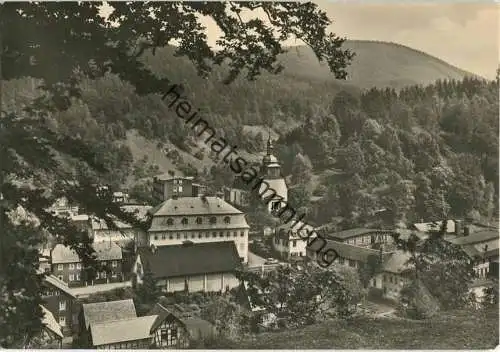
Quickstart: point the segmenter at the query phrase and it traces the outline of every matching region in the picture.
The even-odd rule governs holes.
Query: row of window
[[[283,246],[288,246],[289,241],[287,240],[286,239],[282,239],[281,241],[283,244]],[[292,244],[292,247],[296,247],[297,243],[297,240],[293,240],[289,242],[293,243]],[[275,238],[275,242],[278,246],[280,244],[280,240],[279,238]]]
[[[174,220],[173,218],[169,218],[162,222],[168,226],[170,226],[174,225]],[[209,224],[213,224],[212,225],[217,223],[217,217],[213,216],[209,218]],[[185,217],[181,219],[181,224],[184,225],[188,225],[189,223],[189,219]],[[195,221],[195,223],[199,225],[203,224],[203,218],[201,217],[197,217]],[[230,224],[231,220],[231,217],[228,216],[224,217],[223,222],[226,224]]]
[[[176,233],[175,239],[180,240],[181,238],[186,239],[196,239],[196,238],[200,239],[204,237],[206,238],[227,237],[227,238],[234,237],[238,237],[238,231],[233,231],[231,235],[231,231],[213,231],[211,232],[200,232],[184,233],[181,237],[181,233]],[[168,235],[168,239],[173,240],[175,235],[172,233],[170,234],[162,234],[161,237],[162,240],[166,240]],[[240,237],[244,237],[245,233],[243,230],[239,232]],[[159,236],[160,235],[156,234],[153,236],[154,240],[159,240]]]
[[[80,279],[80,274],[78,273],[74,274],[70,274],[69,277],[69,281],[79,281]],[[105,279],[107,278],[107,274],[104,270],[104,272],[97,272],[96,275],[96,279]],[[117,276],[117,274],[113,272],[111,275],[112,278],[116,278]],[[62,281],[64,281],[62,275],[59,275],[58,278]]]
[[[389,281],[390,283],[397,284],[398,282],[398,278],[391,275],[385,275],[384,273],[383,277],[383,281],[385,282]],[[399,282],[401,286],[402,284],[403,286],[403,278],[400,278]]]
[[[78,270],[81,270],[82,266],[81,267],[81,263],[70,263],[69,266],[69,270],[74,270],[76,266],[77,271]],[[64,266],[62,265],[64,264],[58,264],[57,269],[59,271],[63,271]],[[118,262],[116,261],[112,261],[111,263],[113,268],[115,268],[118,266]]]

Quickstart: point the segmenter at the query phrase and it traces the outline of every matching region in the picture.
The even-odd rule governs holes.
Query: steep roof
[[[220,198],[208,196],[206,197],[180,197],[176,199],[170,198],[151,211],[154,216],[194,215],[208,215],[241,214],[243,213]]]
[[[117,320],[124,319],[136,318],[137,316],[134,304],[132,299],[104,302],[85,304],[82,305],[84,320],[87,327],[92,324],[100,323]]]
[[[40,304],[40,308],[41,308],[44,315],[42,319],[42,324],[48,329],[54,333],[59,337],[62,339],[64,337],[60,326],[53,315],[48,309],[41,305]]]
[[[47,275],[44,277],[44,281],[62,291],[68,295],[73,298],[76,298],[72,291],[64,281],[60,280],[56,277],[53,275]]]
[[[497,230],[484,230],[486,231],[481,231],[471,234],[467,236],[462,236],[451,239],[450,242],[451,242],[458,245],[471,244],[483,242],[495,239],[499,240],[499,231]]]
[[[93,346],[97,346],[115,343],[140,340],[150,338],[151,336],[150,330],[153,323],[157,317],[155,314],[150,316],[136,317],[128,319],[124,319],[91,324],[90,328]]]
[[[93,243],[92,246],[97,254],[97,258],[99,261],[112,260],[122,260],[122,252],[121,248],[116,243],[112,242],[99,242],[97,243]],[[70,248],[65,246],[61,244],[57,244],[54,248],[51,253],[52,264],[74,263],[81,262],[81,260],[76,252]]]
[[[232,272],[241,266],[241,262],[233,240],[222,242],[194,243],[157,247],[153,254],[150,248],[139,248],[138,253],[145,268],[149,268],[152,272],[154,277],[159,278],[166,278],[183,276],[201,274],[215,273]]]

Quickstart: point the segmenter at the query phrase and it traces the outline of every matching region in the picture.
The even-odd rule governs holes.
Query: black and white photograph
[[[499,344],[499,162],[500,4],[492,1],[312,1],[108,1],[0,1],[0,349],[47,349],[334,350],[495,350]]]

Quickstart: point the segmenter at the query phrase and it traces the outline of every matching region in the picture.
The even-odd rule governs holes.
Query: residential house
[[[306,251],[308,235],[315,229],[311,226],[300,221],[299,222],[287,223],[276,228],[274,237],[272,242],[274,250],[278,252],[281,258],[287,260],[298,257],[306,257]]]
[[[157,317],[152,326],[150,331],[154,333],[154,346],[157,348],[170,348],[177,347],[188,348],[191,341],[217,336],[215,326],[205,320],[192,316],[183,317],[173,313],[169,308],[157,303],[149,314]]]
[[[92,245],[97,255],[97,259],[100,265],[100,270],[94,280],[86,281],[82,271],[82,263],[80,258],[75,251],[61,244],[55,246],[51,253],[51,258],[52,274],[68,284],[71,287],[123,281],[122,264],[122,250],[118,245],[112,242],[99,242]]]
[[[319,246],[323,244],[318,241],[313,241],[307,249],[307,255],[311,260],[316,261],[321,254],[330,249],[334,250],[339,255],[332,264],[333,268],[344,265],[356,269],[361,267],[368,262],[370,257],[378,257],[381,263],[380,274],[373,277],[370,283],[370,287],[376,288],[381,290],[384,297],[395,299],[399,294],[400,289],[407,283],[410,277],[410,268],[407,263],[409,258],[407,254],[399,251],[386,252],[335,241],[328,240],[322,249]]]
[[[44,302],[44,307],[49,310],[60,327],[64,335],[69,336],[75,333],[78,329],[78,312],[79,308],[76,301],[76,297],[66,283],[60,280],[56,277],[52,275],[46,275],[42,281],[41,296]]]
[[[117,244],[122,247],[124,247],[133,242],[138,236],[140,230],[135,228],[131,225],[117,220],[114,221],[115,226],[116,224],[117,229],[109,228],[107,224],[104,220],[100,219],[90,219],[90,236],[93,240],[94,243],[107,242],[113,242]]]
[[[385,247],[389,246],[393,244],[393,236],[397,232],[389,230],[374,229],[358,228],[353,228],[355,229],[350,229],[332,233],[327,235],[327,238],[331,239],[335,241],[357,246],[372,248],[376,245],[381,244]]]
[[[166,292],[171,292],[187,290],[191,292],[223,292],[238,286],[239,282],[235,275],[236,270],[241,266],[240,258],[233,241],[220,242],[196,243],[188,242],[178,245],[147,248],[139,248],[137,258],[133,268],[133,272],[138,284],[142,283],[144,275],[147,271],[151,272],[153,277]]]
[[[161,348],[185,348],[189,346],[190,340],[209,335],[214,330],[211,324],[198,318],[185,318],[181,319],[175,316],[167,308],[157,304],[149,314],[138,318],[132,300],[117,301],[96,303],[83,305],[81,318],[83,325],[87,327],[82,335],[82,341],[89,347],[97,349],[138,349]]]
[[[173,197],[198,197],[206,193],[206,187],[200,184],[193,182],[194,178],[192,177],[176,176],[171,173],[161,175],[153,177],[153,197],[157,203],[161,203]]]
[[[242,261],[246,263],[248,259],[248,238],[249,226],[246,221],[245,214],[218,197],[206,197],[189,197],[171,198],[151,210],[152,222],[145,241],[140,241],[141,244],[147,243],[147,247],[153,245],[157,247],[179,245],[188,240],[195,243],[208,243],[232,241],[235,245]]]
[[[62,198],[57,199],[53,205],[48,209],[52,214],[59,216],[70,217],[75,215],[78,214],[79,208],[78,206],[74,204],[69,200],[65,197],[60,197]]]
[[[59,324],[50,311],[46,308],[40,305],[43,315],[42,321],[43,327],[41,332],[31,340],[26,348],[29,349],[38,349],[43,348],[58,349],[62,348],[62,341],[64,337],[61,328]]]

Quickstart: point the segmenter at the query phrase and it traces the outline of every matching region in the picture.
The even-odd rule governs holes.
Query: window
[[[81,263],[77,263],[76,266],[77,269],[81,269]]]
[[[154,240],[158,240],[158,235],[155,234],[154,236]]]
[[[78,273],[74,274],[76,275],[76,281],[79,281],[80,279],[80,274]]]
[[[172,226],[174,224],[174,220],[172,218],[168,218],[166,223],[167,223],[168,226]]]
[[[292,245],[294,247],[296,247],[296,240],[293,240]]]
[[[209,232],[206,232],[205,235],[206,238],[209,238],[210,236]]]
[[[184,180],[180,179],[178,180],[178,184],[182,185],[183,181]]]
[[[240,236],[243,237],[244,237],[244,231],[241,231]]]
[[[117,267],[117,261],[112,261],[112,267],[115,268]]]
[[[74,276],[75,275],[71,274],[69,276],[69,281],[74,281]]]
[[[74,263],[70,263],[69,265],[69,269],[72,270],[74,270],[75,266],[74,267]]]
[[[229,238],[230,236],[230,231],[227,231],[226,236],[227,237]]]
[[[62,264],[58,264],[57,269],[57,270],[62,271],[63,269],[63,265]]]
[[[216,217],[210,217],[210,221],[209,219],[210,224],[216,224],[217,220],[216,221]]]
[[[271,209],[272,211],[276,211],[279,210],[280,206],[280,202],[278,201],[279,202],[275,202],[271,203]]]
[[[176,179],[174,179],[173,182],[173,184],[177,184],[178,180]]]
[[[386,282],[387,281],[387,277],[384,273],[383,277],[383,281]]]
[[[173,233],[169,234],[169,239],[172,240],[173,240],[173,234],[171,234]]]
[[[231,217],[227,216],[224,218],[224,223],[227,224],[229,224],[231,219],[229,218]]]
[[[166,235],[164,234],[162,234],[162,240],[165,240],[166,239]]]
[[[182,186],[178,186],[178,192],[182,192],[183,188]]]
[[[187,225],[188,223],[188,219],[187,218],[183,218],[181,221],[182,225]]]
[[[188,234],[186,232],[184,235],[184,239],[187,239],[188,238]]]
[[[199,232],[198,234],[198,238],[202,238],[202,232]]]
[[[59,303],[59,311],[65,311],[66,309],[66,302],[65,300],[61,300]]]
[[[65,317],[66,316],[60,316],[59,319],[59,325],[62,327],[66,326]]]
[[[343,258],[339,258],[339,263],[343,265],[345,264],[345,259]]]
[[[63,276],[62,275],[58,275],[58,279],[62,281],[63,281]]]
[[[215,237],[217,236],[216,232],[212,232],[212,237],[216,238]]]
[[[237,233],[235,230],[233,233],[233,237],[237,237]]]
[[[176,237],[179,241],[180,237],[180,233],[177,233]]]
[[[101,273],[101,278],[105,279],[106,277],[106,272],[104,271],[102,272]]]
[[[223,233],[221,230],[219,233],[219,237],[223,237]]]
[[[197,217],[196,221],[196,225],[197,224],[199,225],[203,223],[203,221],[201,217]]]

